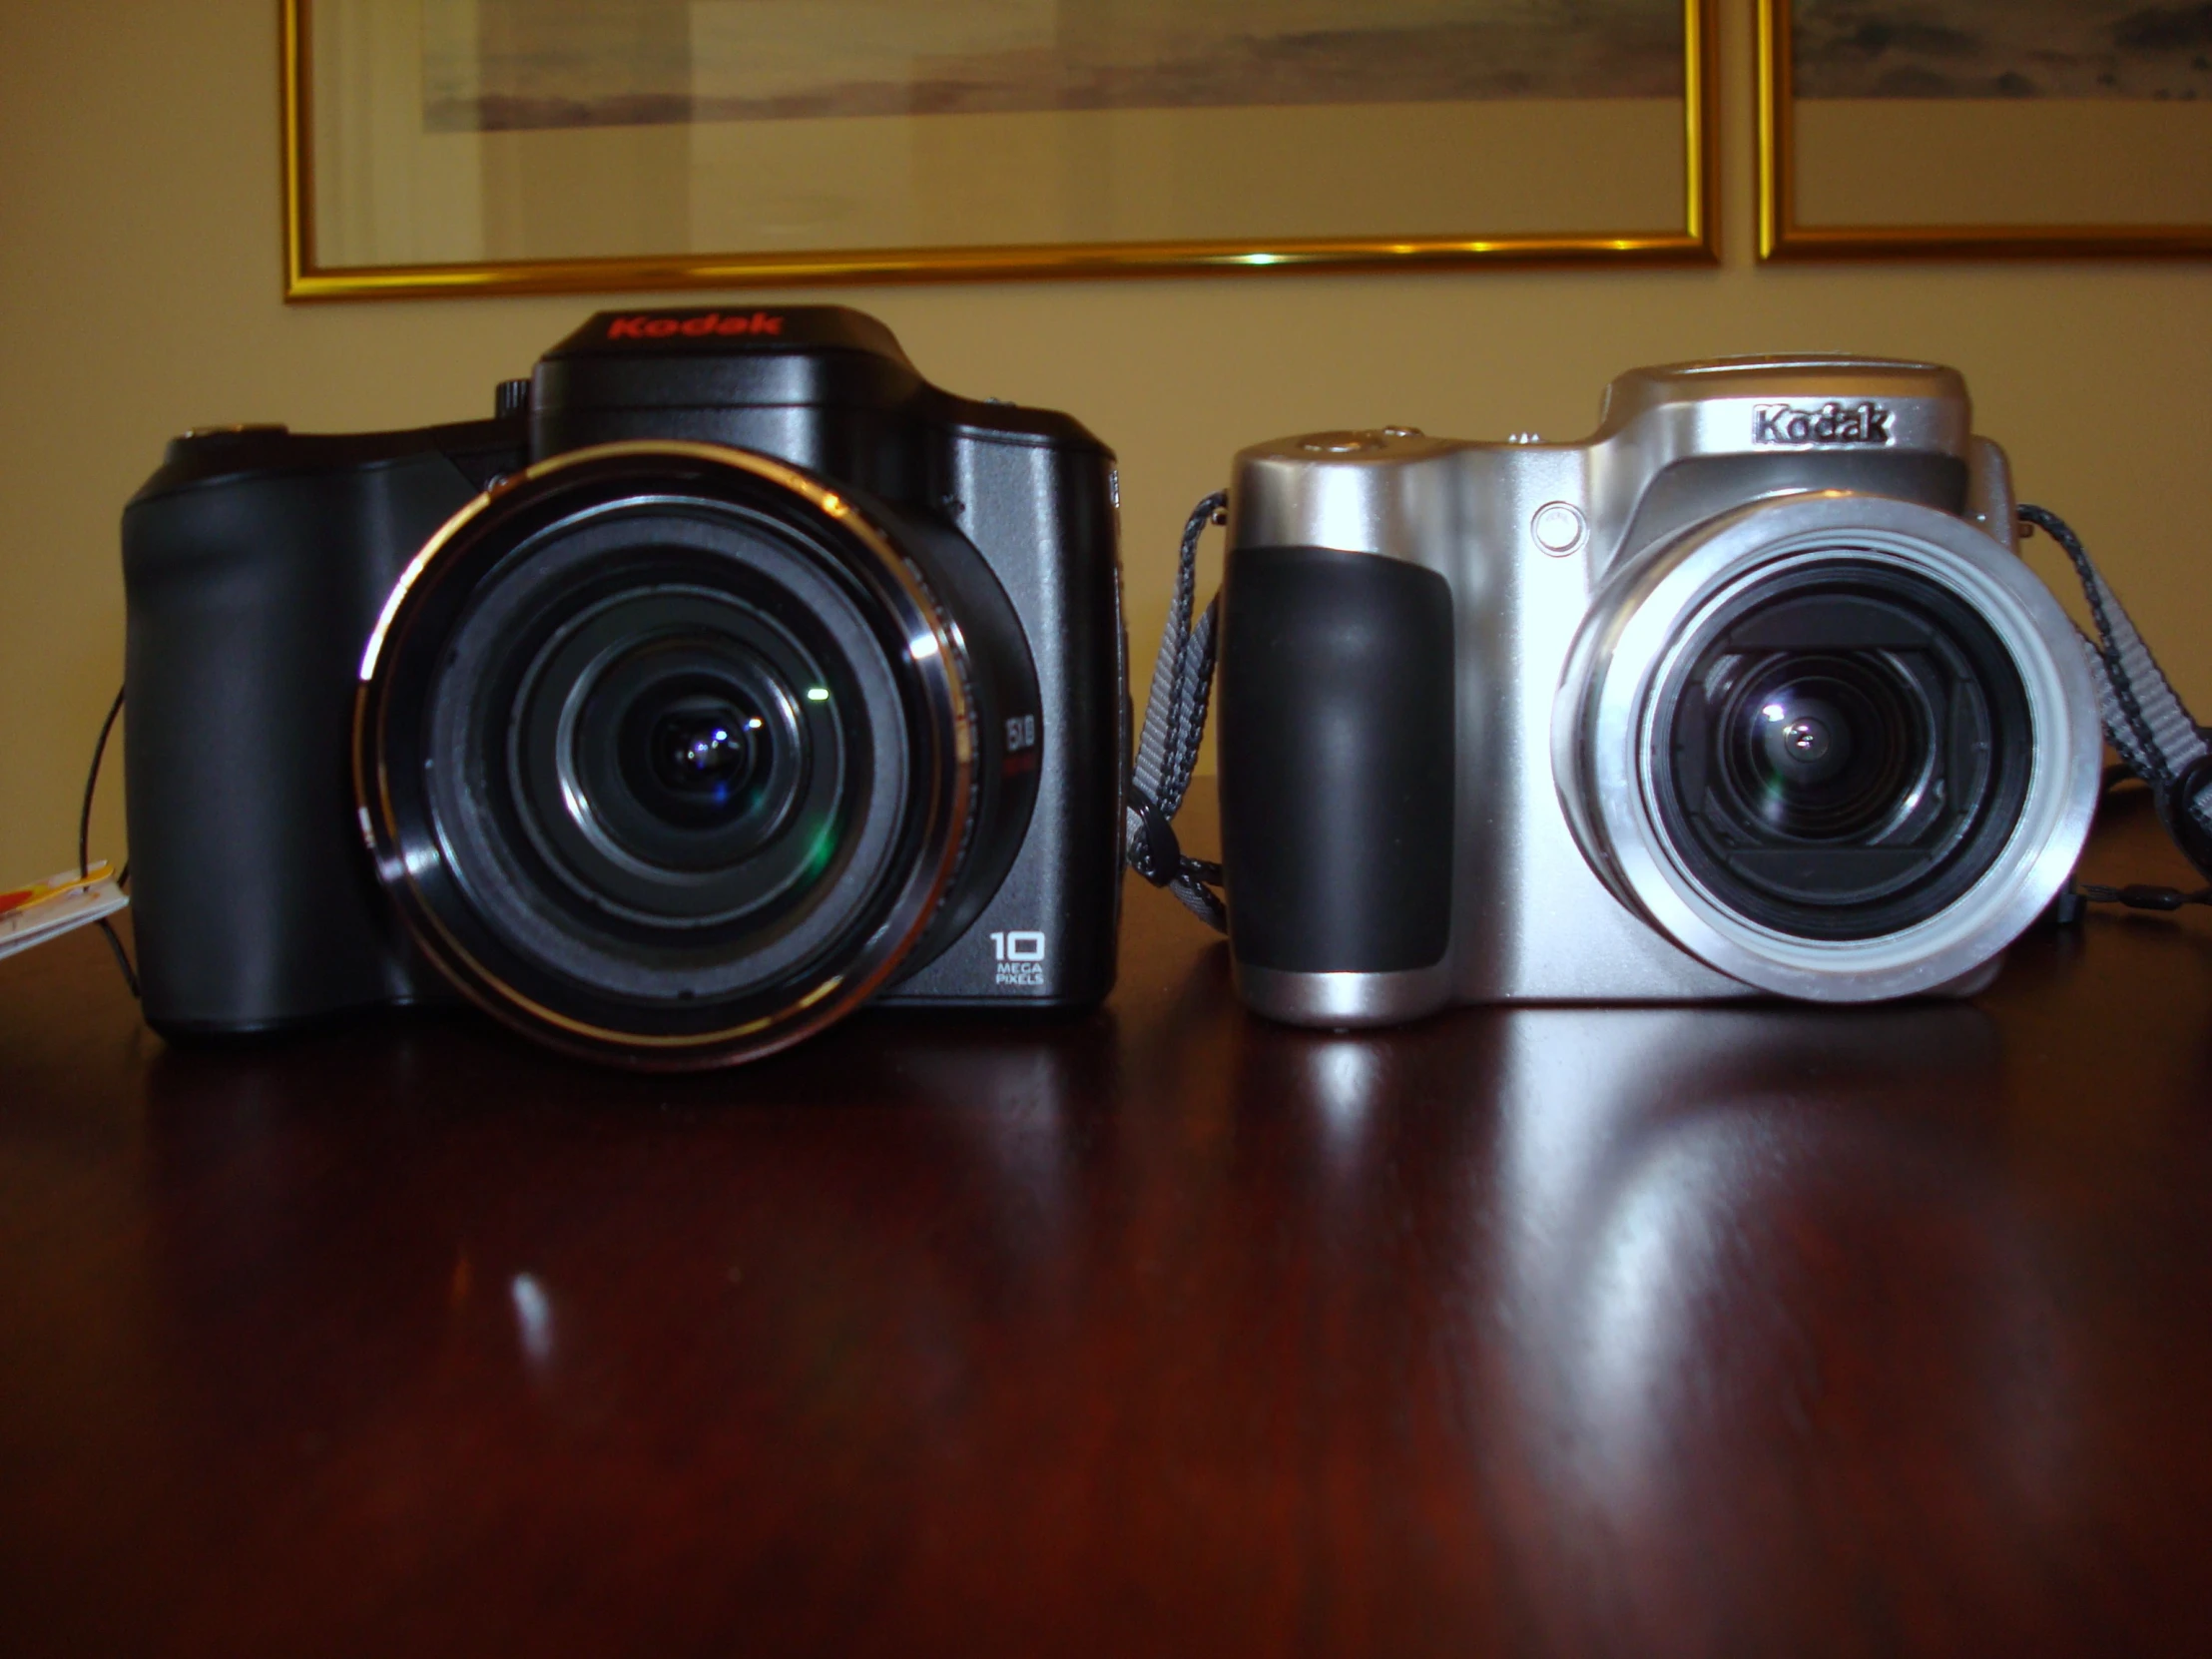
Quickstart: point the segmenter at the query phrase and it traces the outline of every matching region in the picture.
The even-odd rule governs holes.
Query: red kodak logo
[[[783,315],[757,310],[751,313],[725,314],[715,311],[683,318],[645,313],[618,316],[609,323],[605,337],[610,340],[720,335],[781,335]]]

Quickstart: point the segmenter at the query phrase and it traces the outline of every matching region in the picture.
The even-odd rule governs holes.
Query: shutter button
[[[1405,426],[1387,426],[1382,428],[1317,433],[1300,440],[1300,448],[1309,453],[1332,454],[1372,453],[1387,448],[1391,440],[1424,436],[1419,429]]]

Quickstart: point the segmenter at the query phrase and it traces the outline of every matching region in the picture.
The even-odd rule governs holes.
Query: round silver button
[[[1538,508],[1531,520],[1531,534],[1542,550],[1553,556],[1565,556],[1580,547],[1585,537],[1585,521],[1581,512],[1570,504],[1554,500]]]

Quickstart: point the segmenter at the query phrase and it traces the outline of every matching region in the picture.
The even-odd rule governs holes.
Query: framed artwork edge
[[[437,296],[649,291],[779,285],[1090,278],[1286,272],[1396,272],[1605,264],[1691,266],[1720,264],[1716,0],[1684,0],[1684,213],[1680,229],[1549,235],[1278,239],[1262,245],[1245,241],[867,249],[776,254],[678,255],[322,269],[313,255],[314,184],[309,142],[306,0],[278,0],[285,302]]]
[[[1854,226],[1806,227],[1796,223],[1794,127],[1791,118],[1793,83],[1790,0],[1756,0],[1756,38],[1758,259],[1765,264],[1834,261],[2023,259],[2186,259],[2212,257],[2212,226],[2124,225]]]

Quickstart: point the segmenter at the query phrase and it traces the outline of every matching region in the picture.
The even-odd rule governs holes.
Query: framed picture
[[[2212,8],[2193,0],[1759,0],[1762,259],[1910,256],[2183,256],[2212,254]]]
[[[1453,266],[1497,260],[1705,262],[1713,259],[1712,0],[282,0],[287,295],[293,298],[1265,269]]]

